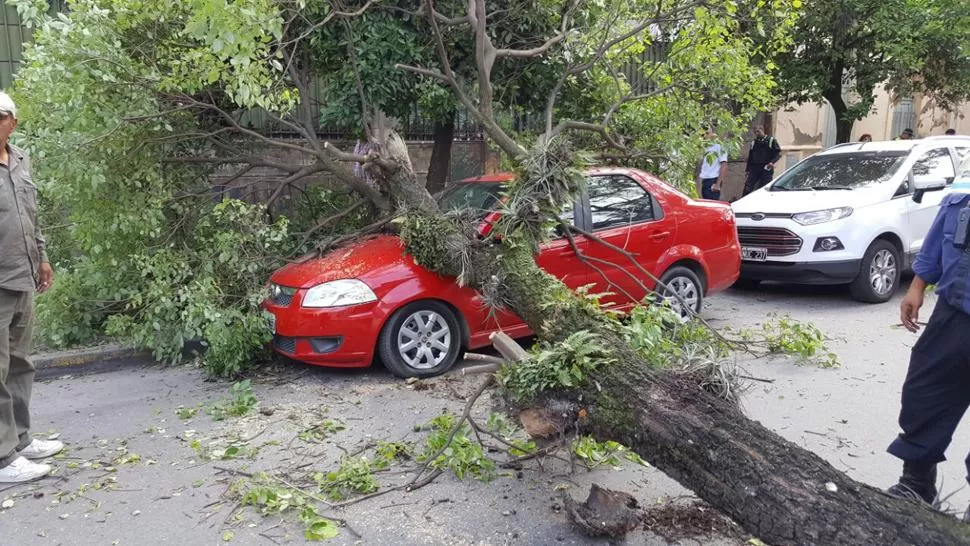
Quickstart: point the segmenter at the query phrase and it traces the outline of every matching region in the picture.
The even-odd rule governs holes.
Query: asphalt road
[[[13,506],[0,510],[0,546],[65,545],[244,544],[303,543],[302,530],[292,516],[266,518],[223,497],[228,486],[242,477],[224,470],[278,474],[295,479],[309,472],[333,470],[342,455],[379,440],[418,441],[425,435],[413,430],[446,409],[459,412],[478,379],[454,374],[426,382],[423,390],[394,379],[383,370],[345,372],[292,365],[255,381],[255,394],[270,415],[260,414],[217,422],[201,411],[190,419],[179,418],[177,408],[214,404],[228,395],[228,384],[208,381],[193,368],[132,367],[122,371],[47,379],[36,384],[34,403],[36,433],[57,435],[71,446],[66,458],[56,460],[57,476],[31,485],[0,489],[0,499],[13,501]],[[730,292],[710,298],[704,315],[716,326],[755,327],[772,312],[815,323],[836,340],[830,343],[843,364],[839,369],[819,369],[782,360],[745,362],[749,374],[774,382],[756,382],[743,403],[750,416],[820,455],[855,478],[882,488],[894,482],[900,466],[884,449],[895,435],[899,393],[914,336],[891,326],[898,321],[898,299],[880,306],[851,302],[844,290],[768,285],[755,292]],[[524,544],[602,544],[577,535],[563,519],[559,494],[582,498],[593,482],[631,492],[643,506],[689,494],[656,470],[626,464],[621,470],[572,471],[566,462],[547,459],[541,470],[529,465],[520,473],[508,472],[488,484],[445,477],[412,493],[397,491],[329,514],[345,519],[358,537],[346,528],[332,544]],[[966,427],[958,431],[941,475],[953,506],[962,508],[970,499],[963,477],[963,458],[970,444]],[[231,441],[258,451],[253,457],[214,462],[201,459],[192,441],[209,450],[224,448]],[[347,427],[329,434],[318,444],[298,439],[299,432],[328,418]],[[682,540],[680,544],[745,544],[747,536],[700,537]],[[669,544],[665,539],[643,529],[629,535],[626,544]],[[407,481],[412,476],[394,468],[377,476],[384,488]],[[483,417],[490,403],[483,399],[478,414]]]

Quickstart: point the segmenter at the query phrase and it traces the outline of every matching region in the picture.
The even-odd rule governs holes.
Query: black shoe
[[[928,465],[909,462],[905,462],[902,475],[898,483],[888,489],[887,493],[895,497],[907,500],[920,501],[933,506],[937,500],[936,477],[937,479],[936,465]]]

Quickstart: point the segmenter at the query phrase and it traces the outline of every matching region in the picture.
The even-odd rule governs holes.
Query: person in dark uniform
[[[747,159],[746,170],[746,178],[743,195],[746,195],[764,186],[772,180],[774,171],[774,165],[781,156],[781,149],[776,139],[765,134],[764,127],[759,125],[754,127],[755,137]]]
[[[965,161],[962,167],[962,177],[952,186],[953,191],[945,197],[913,267],[915,277],[901,305],[901,320],[904,327],[915,333],[920,329],[919,314],[927,287],[936,284],[937,302],[924,331],[913,347],[907,375],[903,385],[899,421],[902,432],[889,446],[888,452],[903,461],[903,472],[897,483],[887,491],[894,496],[935,504],[937,498],[936,465],[945,460],[944,454],[962,417],[970,405],[970,161]],[[966,462],[970,482],[970,455]]]

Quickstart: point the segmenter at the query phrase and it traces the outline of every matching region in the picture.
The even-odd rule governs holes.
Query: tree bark
[[[844,71],[844,67],[842,63],[837,63],[831,70],[828,86],[823,92],[823,96],[831,107],[836,117],[836,143],[843,143],[849,142],[851,138],[851,132],[855,121],[847,117],[848,107],[842,95],[842,80]]]
[[[648,461],[763,540],[774,545],[853,546],[865,544],[894,546],[915,545],[936,546],[970,544],[970,525],[920,505],[896,499],[875,488],[856,482],[816,455],[788,441],[758,423],[745,417],[736,406],[713,396],[692,383],[669,372],[650,373],[640,361],[626,361],[610,368],[598,380],[601,389],[594,393],[586,429],[596,437],[623,442]]]
[[[825,98],[830,105],[836,118],[836,143],[845,143],[851,141],[851,134],[855,121],[847,117],[848,108],[844,100],[841,95],[841,91],[834,93],[826,91]]]
[[[446,119],[435,123],[434,127],[433,146],[427,178],[426,187],[429,193],[434,194],[443,189],[449,181],[450,175],[451,157],[456,125],[456,112],[451,112]]]

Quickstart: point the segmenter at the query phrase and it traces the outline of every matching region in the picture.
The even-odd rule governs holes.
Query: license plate
[[[269,325],[271,333],[275,335],[277,333],[276,330],[276,317],[273,313],[269,313]]]
[[[761,247],[742,247],[741,252],[742,260],[749,261],[766,261],[767,257],[767,248]]]

